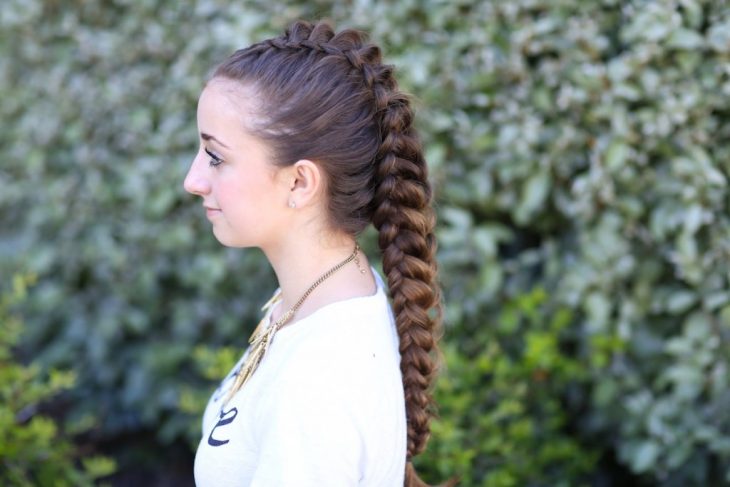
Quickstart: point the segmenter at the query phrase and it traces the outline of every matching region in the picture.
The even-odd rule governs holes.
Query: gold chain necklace
[[[295,304],[274,323],[264,329],[263,325],[266,317],[264,317],[249,338],[250,350],[244,363],[237,373],[235,380],[226,397],[224,405],[228,402],[237,391],[241,389],[254,373],[260,363],[273,340],[274,336],[279,329],[289,322],[310,294],[327,279],[354,259],[360,272],[364,274],[365,270],[361,268],[358,256],[360,248],[356,243],[353,253],[344,260],[333,267],[320,276],[303,294]],[[267,310],[282,298],[279,291],[267,302],[262,311]]]

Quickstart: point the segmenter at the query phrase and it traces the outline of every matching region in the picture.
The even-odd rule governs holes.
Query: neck
[[[290,309],[323,274],[349,257],[355,248],[355,242],[352,237],[345,235],[337,235],[326,238],[308,239],[292,239],[282,242],[276,247],[263,249],[276,274],[281,291],[282,301],[277,311],[279,315]],[[352,271],[360,274],[355,263],[351,261],[323,282],[309,295],[296,314],[295,318],[304,316],[314,309],[343,297],[343,288],[354,275]],[[361,266],[366,261],[360,253]],[[358,285],[357,281],[350,284]]]

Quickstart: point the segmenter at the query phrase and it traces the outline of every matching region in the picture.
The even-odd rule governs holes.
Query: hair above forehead
[[[272,115],[289,112],[299,107],[297,101],[308,105],[308,112],[320,112],[334,105],[341,109],[346,107],[337,105],[346,102],[349,107],[354,103],[358,107],[368,109],[376,108],[384,109],[385,99],[375,100],[373,90],[378,84],[389,91],[397,87],[392,74],[392,66],[381,64],[381,52],[379,47],[371,43],[366,43],[367,35],[362,31],[347,29],[335,33],[330,25],[324,22],[315,24],[299,21],[291,25],[282,36],[263,41],[238,51],[217,68],[213,77],[224,77],[253,85],[265,101],[270,102],[265,114],[274,122],[279,121]],[[323,106],[312,106],[311,102],[326,101]],[[371,106],[379,100],[379,107]]]
[[[305,158],[317,162],[325,172],[331,224],[353,234],[359,233],[371,220],[374,181],[379,153],[385,131],[382,122],[390,96],[396,88],[392,67],[381,63],[381,51],[376,45],[367,42],[364,32],[348,29],[335,33],[330,25],[324,22],[315,24],[299,21],[291,25],[283,35],[263,41],[236,52],[215,70],[213,78],[225,78],[238,81],[255,93],[258,126],[253,129],[254,133],[270,144],[276,164],[284,166]]]

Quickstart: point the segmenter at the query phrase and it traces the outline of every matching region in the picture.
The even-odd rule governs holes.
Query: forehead
[[[208,82],[200,96],[198,104],[197,117],[198,128],[201,137],[205,134],[212,136],[223,145],[224,154],[229,163],[245,161],[245,166],[250,170],[253,166],[264,168],[273,176],[277,171],[276,165],[272,163],[272,157],[273,151],[270,145],[255,135],[251,128],[257,126],[258,119],[254,113],[254,91],[236,82],[223,79],[215,79]]]
[[[215,130],[222,130],[229,131],[235,128],[244,129],[255,119],[254,108],[254,97],[253,90],[235,81],[219,78],[214,78],[206,84],[199,98],[197,112],[198,122],[202,131]]]

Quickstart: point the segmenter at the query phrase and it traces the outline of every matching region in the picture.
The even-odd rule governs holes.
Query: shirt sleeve
[[[357,420],[357,392],[352,382],[334,370],[325,371],[320,368],[313,374],[301,372],[297,379],[281,386],[287,393],[277,395],[277,400],[261,412],[260,431],[261,446],[259,460],[251,483],[252,487],[282,487],[297,486],[338,487],[357,486],[360,482],[362,457],[364,449],[362,437]]]

